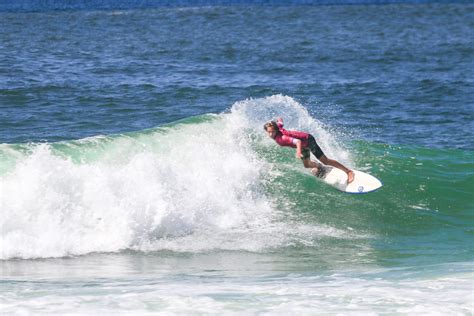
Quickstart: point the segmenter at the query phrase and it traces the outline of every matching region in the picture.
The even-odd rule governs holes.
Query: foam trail
[[[285,111],[289,127],[298,122],[298,127],[320,128],[303,108],[290,98],[277,96],[265,99],[244,101],[234,105],[230,113],[205,116],[165,127],[127,135],[103,136],[76,141],[51,144],[2,145],[1,153],[8,158],[0,185],[2,215],[0,219],[0,259],[58,257],[99,252],[113,252],[125,249],[144,250],[203,251],[218,249],[258,251],[297,243],[310,244],[322,236],[341,237],[345,232],[322,225],[308,226],[289,219],[290,209],[283,217],[266,191],[265,183],[273,178],[271,164],[258,157],[252,146],[256,135],[264,135],[261,126],[269,114],[269,108]]]

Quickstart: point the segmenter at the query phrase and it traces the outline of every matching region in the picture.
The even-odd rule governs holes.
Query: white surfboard
[[[319,164],[320,167],[311,169],[311,173],[319,179],[324,182],[328,184],[341,191],[348,193],[360,194],[367,193],[374,191],[382,187],[382,182],[375,177],[369,174],[357,170],[353,170],[354,174],[354,180],[349,184],[347,184],[347,174],[343,171],[337,168],[330,166]]]

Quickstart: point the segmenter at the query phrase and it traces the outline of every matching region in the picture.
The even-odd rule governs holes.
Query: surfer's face
[[[266,131],[269,137],[274,138],[275,138],[277,132],[276,131],[273,126],[268,126],[267,128],[266,126]]]

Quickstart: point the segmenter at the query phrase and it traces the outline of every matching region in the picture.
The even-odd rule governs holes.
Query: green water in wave
[[[474,154],[469,151],[432,149],[414,146],[393,146],[358,141],[352,144],[352,150],[356,165],[352,167],[372,174],[382,180],[384,185],[379,191],[364,195],[356,195],[344,194],[317,180],[304,170],[294,158],[292,150],[280,153],[271,148],[261,154],[271,156],[281,174],[268,185],[268,189],[281,203],[279,207],[289,209],[296,216],[308,222],[316,222],[359,234],[367,234],[368,238],[352,240],[350,245],[345,241],[335,241],[329,244],[326,250],[342,251],[346,254],[354,249],[372,247],[370,254],[361,252],[361,260],[376,261],[380,264],[393,265],[431,264],[440,262],[469,261],[474,255],[474,203],[472,197],[474,178]]]
[[[101,135],[77,140],[48,143],[1,144],[0,145],[0,176],[7,173],[13,169],[17,163],[30,156],[41,146],[45,146],[55,155],[63,158],[68,159],[77,164],[86,163],[95,163],[99,161],[113,163],[120,163],[125,161],[137,153],[148,152],[158,152],[163,150],[162,141],[162,136],[174,131],[180,126],[198,124],[207,122],[211,122],[217,119],[217,115],[209,114],[207,115],[195,116],[180,120],[154,128],[134,132],[112,135]]]

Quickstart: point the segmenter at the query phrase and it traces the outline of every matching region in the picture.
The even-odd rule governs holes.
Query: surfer
[[[319,169],[319,165],[314,161],[310,160],[310,151],[314,154],[316,158],[324,164],[332,166],[342,170],[348,174],[347,183],[351,183],[354,179],[354,172],[335,160],[328,158],[323,152],[312,135],[308,133],[297,131],[290,131],[283,128],[283,120],[278,117],[277,122],[271,121],[265,123],[264,128],[269,137],[273,138],[278,145],[296,148],[296,157],[302,160],[303,163],[306,168],[314,168]]]

